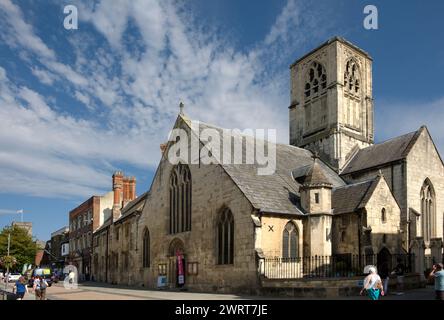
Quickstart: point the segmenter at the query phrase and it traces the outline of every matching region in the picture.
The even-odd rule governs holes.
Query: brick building
[[[79,279],[84,280],[90,279],[91,272],[92,236],[93,232],[102,226],[106,221],[112,217],[118,206],[122,206],[134,199],[136,190],[136,179],[133,177],[124,177],[122,172],[116,172],[113,176],[113,190],[102,196],[93,196],[74,209],[69,212],[69,248],[70,252],[68,261],[77,267],[79,274]]]
[[[63,244],[69,242],[69,227],[64,227],[52,233],[51,232],[50,249],[50,263],[53,268],[63,269],[65,263],[65,257],[62,253],[62,248]]]

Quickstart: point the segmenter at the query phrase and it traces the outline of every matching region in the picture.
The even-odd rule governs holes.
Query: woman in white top
[[[364,283],[363,289],[360,291],[360,295],[362,295],[363,291],[366,290],[368,297],[372,300],[378,300],[380,296],[380,295],[384,295],[384,293],[382,287],[382,282],[380,277],[377,273],[375,267],[370,267],[369,270],[369,275],[365,278]]]

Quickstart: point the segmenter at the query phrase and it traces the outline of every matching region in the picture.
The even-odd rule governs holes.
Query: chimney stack
[[[126,203],[130,201],[129,191],[129,178],[127,177],[123,177],[123,199],[124,207]]]
[[[113,209],[112,208],[113,216],[113,220],[115,220],[120,216],[120,212],[122,200],[123,180],[123,173],[120,171],[116,171],[113,175],[112,177],[113,181],[113,190],[114,194]]]
[[[136,179],[134,176],[129,178],[129,200],[131,201],[135,199],[136,197]]]

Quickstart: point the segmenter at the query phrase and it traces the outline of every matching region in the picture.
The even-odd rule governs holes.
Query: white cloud
[[[52,111],[50,107],[47,105],[42,96],[35,92],[27,88],[21,88],[18,92],[18,96],[24,100],[33,111],[37,117],[43,120],[52,121],[55,119],[55,115]]]
[[[80,93],[82,92],[76,91],[75,94],[76,99],[81,102],[86,106],[89,107],[90,103],[91,103],[90,99],[87,95]]]
[[[34,27],[26,22],[20,7],[9,0],[0,0],[0,26],[3,30],[0,34],[8,45],[13,48],[26,49],[36,55],[40,62],[50,70],[75,85],[80,86],[84,86],[88,83],[84,77],[77,73],[69,66],[58,62],[55,52],[46,45],[41,38],[34,33]],[[43,83],[47,84],[51,77],[49,73],[41,69],[32,71]],[[30,60],[28,55],[21,53],[22,58],[29,62]]]
[[[299,20],[299,8],[297,5],[295,0],[289,0],[284,8],[281,13],[276,20],[270,31],[265,38],[264,42],[266,45],[270,45],[280,39],[284,40],[286,43],[288,36],[289,32],[297,32],[296,30]]]
[[[42,83],[48,85],[52,85],[54,82],[56,78],[56,75],[53,74],[43,69],[42,69],[35,67],[36,68],[32,67],[31,70],[32,74],[38,78]]]
[[[54,59],[55,55],[54,51],[48,48],[42,40],[34,34],[33,27],[25,22],[23,15],[19,7],[15,5],[9,0],[0,0],[0,17],[3,22],[7,24],[9,28],[5,30],[2,30],[2,33],[6,31],[13,33],[13,38],[9,38],[18,42],[22,46],[31,50],[41,56],[48,59]],[[16,45],[9,43],[12,45]]]
[[[126,143],[127,139],[131,139],[131,134],[123,135],[95,126],[94,121],[78,120],[70,116],[57,114],[40,94],[26,87],[18,87],[9,80],[4,69],[0,67],[0,116],[2,123],[0,130],[0,181],[5,187],[1,192],[21,192],[33,195],[46,196],[85,196],[92,195],[91,191],[106,190],[110,188],[110,172],[104,172],[102,168],[107,167],[107,161],[120,161],[129,162],[141,166],[146,163],[146,159],[138,159],[137,146]],[[121,153],[116,151],[116,145]],[[148,149],[153,145],[146,145]]]
[[[5,20],[10,21],[9,29],[14,37],[22,36],[32,40],[33,44],[19,44],[38,58],[42,68],[30,67],[31,71],[43,83],[55,86],[85,105],[90,113],[82,118],[73,109],[65,107],[64,102],[38,92],[34,88],[15,85],[0,66],[0,117],[3,122],[0,128],[0,182],[9,186],[8,191],[43,196],[87,196],[110,187],[110,166],[114,163],[123,163],[147,169],[156,165],[159,158],[159,143],[164,142],[178,112],[179,101],[185,101],[185,112],[193,118],[231,128],[273,128],[278,130],[278,139],[283,142],[288,141],[288,71],[286,63],[283,69],[277,69],[275,61],[282,61],[282,48],[299,44],[308,34],[301,29],[293,28],[299,24],[297,3],[291,0],[284,8],[264,40],[248,52],[237,51],[219,36],[203,32],[201,28],[196,28],[192,15],[179,11],[171,2],[155,1],[118,1],[78,2],[81,22],[79,31],[69,38],[76,61],[70,65],[61,63],[54,52],[33,31],[33,27],[25,22],[19,7],[6,0],[0,0],[6,10]],[[138,45],[139,55],[127,48],[127,29],[130,21],[141,35],[131,45]],[[107,41],[109,46],[97,47],[97,34],[84,32],[86,23],[90,23]]]

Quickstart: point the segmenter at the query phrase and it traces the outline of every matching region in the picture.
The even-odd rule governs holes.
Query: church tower
[[[317,152],[319,156],[339,172],[358,150],[374,143],[372,83],[372,58],[364,51],[342,38],[336,37],[331,39],[299,59],[290,66],[291,74],[291,104],[289,108],[290,128],[290,144]]]

